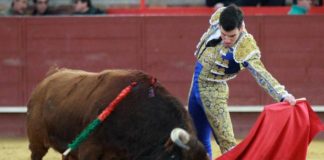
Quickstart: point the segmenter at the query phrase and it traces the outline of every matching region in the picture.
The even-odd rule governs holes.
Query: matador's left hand
[[[287,102],[291,105],[294,106],[296,104],[296,100],[294,96],[290,94],[289,94],[285,96],[283,101],[286,102]]]

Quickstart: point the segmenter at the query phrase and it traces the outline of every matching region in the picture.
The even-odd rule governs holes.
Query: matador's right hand
[[[296,104],[296,100],[295,97],[291,94],[287,94],[284,98],[285,99],[282,101],[287,102],[291,105],[294,106]]]

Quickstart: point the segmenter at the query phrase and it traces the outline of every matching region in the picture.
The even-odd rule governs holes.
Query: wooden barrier
[[[140,69],[152,74],[185,104],[191,80],[195,59],[193,55],[197,41],[207,28],[209,16],[195,15],[144,16],[140,15],[118,16],[109,15],[98,17],[0,17],[0,106],[24,106],[32,90],[39,81],[43,79],[48,69],[54,65],[91,71],[98,71],[111,68]],[[319,15],[310,15],[308,16],[247,16],[245,20],[248,29],[254,36],[262,52],[262,60],[270,72],[292,93],[297,97],[306,97],[314,105],[324,105],[324,87],[322,87],[324,80],[324,65],[323,61],[324,45],[324,17]],[[248,71],[244,71],[235,79],[230,81],[230,105],[240,106],[245,105],[264,105],[274,102],[256,83]]]
[[[144,70],[154,75],[174,93],[185,104],[189,88],[195,59],[193,55],[197,41],[208,26],[208,16],[105,16],[100,17],[24,17],[0,18],[0,58],[1,62],[0,93],[0,105],[25,105],[31,91],[44,76],[48,69],[53,65],[72,68],[82,69],[90,71],[98,71],[109,68],[127,68]],[[315,105],[323,105],[324,101],[322,97],[324,90],[321,86],[324,81],[323,50],[324,23],[323,16],[247,16],[246,21],[248,30],[253,34],[259,45],[262,52],[262,59],[269,70],[279,81],[286,85],[288,90],[298,97],[306,97]],[[248,71],[244,71],[234,80],[230,81],[230,105],[261,105],[273,102],[265,92],[258,87]]]
[[[188,7],[143,7],[142,4],[140,8],[107,8],[106,12],[109,14],[133,14],[152,15],[156,14],[165,15],[211,15],[214,11],[215,13],[215,9],[211,7],[201,7],[203,6],[195,7],[194,6]],[[247,15],[251,16],[254,15],[287,15],[291,7],[289,6],[275,7],[267,6],[263,6],[261,7],[240,7],[246,16]],[[309,10],[308,14],[311,15],[324,14],[324,9],[323,5],[318,7],[313,7]]]

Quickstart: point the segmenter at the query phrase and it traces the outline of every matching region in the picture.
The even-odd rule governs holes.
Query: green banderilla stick
[[[131,89],[138,83],[134,82],[132,84],[123,89],[117,97],[102,111],[100,115],[87,126],[72,143],[68,144],[68,148],[63,154],[63,156],[67,156],[71,151],[77,149],[80,144],[86,140],[89,136],[110,114],[115,108],[119,102],[129,94],[131,90]]]

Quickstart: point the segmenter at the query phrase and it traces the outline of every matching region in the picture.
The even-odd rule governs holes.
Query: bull
[[[208,157],[201,143],[197,140],[191,119],[187,112],[181,103],[164,88],[159,82],[153,83],[152,76],[137,70],[107,70],[97,73],[62,68],[60,69],[53,69],[48,73],[46,77],[33,91],[27,105],[27,132],[32,160],[41,160],[50,147],[62,154],[66,149],[69,143],[115,98],[124,87],[134,82],[138,83],[132,90],[116,107],[114,111],[78,148],[74,150],[66,157],[62,156],[62,159],[73,160],[207,160]]]

